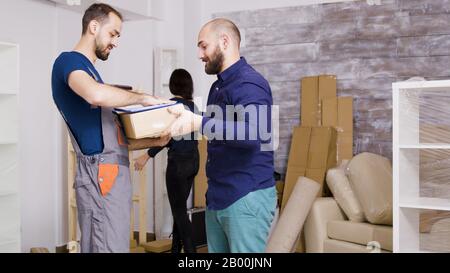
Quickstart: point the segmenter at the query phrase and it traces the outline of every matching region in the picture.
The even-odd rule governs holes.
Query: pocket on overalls
[[[98,175],[98,181],[99,183],[102,196],[106,196],[111,190],[114,185],[114,184],[119,173],[119,165],[117,164],[99,164]]]

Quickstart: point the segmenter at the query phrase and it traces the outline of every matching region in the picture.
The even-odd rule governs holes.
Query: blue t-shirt
[[[90,104],[71,89],[68,83],[68,78],[71,73],[79,70],[84,71],[98,82],[103,83],[102,79],[93,65],[87,57],[80,53],[72,51],[73,52],[63,52],[55,61],[52,72],[52,92],[54,101],[58,109],[61,113],[84,155],[93,155],[101,153],[104,147],[102,135],[101,108]]]

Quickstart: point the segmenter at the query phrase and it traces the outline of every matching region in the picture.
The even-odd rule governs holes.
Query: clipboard
[[[174,103],[149,106],[136,105],[132,105],[124,107],[120,107],[114,108],[114,113],[119,114],[128,114],[144,112],[163,108],[174,106],[178,104],[183,104],[179,102],[174,102]]]

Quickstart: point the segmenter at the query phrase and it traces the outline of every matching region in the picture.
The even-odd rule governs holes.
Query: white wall
[[[55,235],[57,231],[55,220],[57,196],[56,191],[57,185],[55,169],[57,162],[55,155],[57,148],[54,143],[58,141],[58,137],[55,133],[56,129],[55,118],[56,114],[51,95],[50,76],[53,54],[56,46],[55,31],[56,14],[53,6],[44,1],[11,0],[7,1],[0,1],[0,40],[20,44],[20,95],[19,100],[20,122],[19,126],[20,156],[19,162],[20,174],[21,221],[22,227],[22,251],[29,251],[29,247],[36,246],[51,247],[55,242]]]

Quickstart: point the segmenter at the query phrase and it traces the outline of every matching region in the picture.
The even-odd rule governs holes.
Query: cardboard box
[[[179,103],[174,104],[167,104],[145,107],[139,106],[135,106],[116,108],[114,112],[118,115],[124,129],[126,137],[132,139],[137,139],[157,137],[165,130],[169,128],[176,119],[175,115],[171,114],[168,110],[169,107],[178,108],[184,108],[183,104]]]
[[[202,208],[206,207],[206,194],[208,185],[206,173],[207,149],[207,141],[205,137],[201,137],[203,138],[198,141],[199,156],[200,154],[199,163],[199,170],[197,175],[194,180],[194,208]]]
[[[337,136],[336,129],[332,127],[313,127],[312,132],[310,138],[310,142],[308,156],[308,169],[327,169],[332,168],[336,166],[336,144]]]
[[[318,77],[306,77],[301,80],[301,126],[317,126],[321,123],[319,121],[320,117],[320,113],[318,112],[319,102],[319,84]]]
[[[346,159],[349,160],[353,157],[353,97],[340,97],[338,98],[331,98],[323,100],[322,107],[322,122],[324,126],[331,126],[336,128],[337,132],[337,164],[340,164],[342,160]]]
[[[353,97],[340,97],[338,100],[338,122],[337,153],[337,164],[340,164],[344,160],[349,160],[353,158]]]
[[[353,157],[353,133],[351,132],[349,133],[338,133],[337,140],[337,162],[338,166],[343,160],[351,160]]]
[[[289,154],[287,170],[285,179],[285,183],[283,192],[281,205],[281,209],[283,209],[294,187],[297,180],[299,176],[305,176],[306,169],[307,165],[309,146],[311,132],[312,128],[310,127],[295,127],[293,132],[290,150]]]
[[[302,88],[301,93],[301,126],[323,126],[322,121],[322,100],[336,97],[337,90],[336,75],[321,75],[319,76],[308,77],[302,78],[301,84]]]
[[[338,125],[338,98],[336,97],[337,98],[332,98],[324,99],[322,102],[322,124],[323,126],[332,127],[337,127]]]
[[[337,162],[337,133],[335,128],[331,127],[314,127],[311,134],[310,146],[308,156],[308,165],[305,176],[315,181],[321,185],[321,189],[319,192],[319,196],[331,196],[331,193],[326,184],[325,179],[327,170],[336,166]]]
[[[338,100],[338,127],[341,129],[337,131],[340,132],[341,130],[346,133],[354,132],[353,131],[353,97],[339,97]]]
[[[319,83],[319,103],[324,99],[333,98],[337,96],[337,77],[334,75],[321,75],[318,77]]]
[[[303,176],[310,178],[314,180],[323,186],[326,172],[327,170],[336,166],[336,142],[337,134],[335,128],[331,127],[295,127],[293,133],[289,156],[281,207],[281,211],[286,204],[294,187],[298,177]],[[329,195],[328,191],[324,190],[319,195],[324,196]]]

